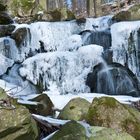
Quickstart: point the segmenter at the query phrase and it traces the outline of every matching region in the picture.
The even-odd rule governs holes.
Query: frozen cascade
[[[71,21],[61,22],[39,22],[33,23],[29,25],[24,24],[20,25],[17,24],[16,27],[15,31],[19,29],[20,28],[29,28],[30,30],[30,32],[28,32],[28,35],[24,43],[24,44],[21,45],[20,48],[22,54],[22,58],[24,58],[29,55],[27,54],[33,53],[33,56],[37,50],[38,51],[42,50],[47,52],[52,51],[58,51],[71,50],[71,43],[74,43],[75,41],[74,37],[72,37],[70,36],[77,35],[76,39],[77,38],[79,38],[79,42],[81,46],[82,42],[80,39],[80,36],[78,36],[79,33],[84,30],[93,30],[93,25],[96,26],[98,26],[98,31],[107,29],[109,28],[111,24],[111,20],[112,16],[104,16],[106,17],[98,18],[87,18],[85,23],[78,24],[75,20]],[[74,46],[74,49],[77,49],[77,46]]]
[[[85,81],[88,73],[92,70],[93,66],[94,66],[99,63],[102,62],[102,55],[103,49],[101,46],[95,45],[87,45],[89,46],[84,46],[80,48],[76,51],[71,52],[65,51],[65,52],[60,51],[45,53],[38,54],[35,56],[28,59],[24,61],[23,66],[24,67],[20,68],[20,72],[21,76],[25,77],[29,80],[34,84],[36,85],[41,82],[39,80],[43,79],[42,80],[44,86],[44,89],[47,89],[53,91],[59,90],[57,91],[62,94],[70,93],[89,92],[89,88],[85,85]]]
[[[139,68],[140,62],[139,52],[140,50],[140,44],[139,40],[140,36],[139,32],[140,26],[140,21],[137,21],[133,22],[123,22],[117,23],[111,26],[112,43],[113,57],[113,61],[116,62],[120,63],[125,66],[130,68],[139,78],[140,75],[140,66]]]

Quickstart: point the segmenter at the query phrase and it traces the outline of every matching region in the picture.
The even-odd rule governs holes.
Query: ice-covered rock
[[[1,59],[0,66],[0,75],[4,75],[2,74],[6,73],[7,69],[11,67],[12,67],[12,66],[14,63],[14,61],[8,58],[7,58],[1,54],[0,55],[0,61]]]
[[[60,51],[45,53],[37,54],[36,56],[29,58],[23,62],[23,66],[24,67],[20,68],[20,72],[21,76],[26,77],[26,79],[30,80],[33,84],[38,85],[43,84],[43,89],[51,90],[56,91],[56,88],[61,93],[64,94],[68,93],[89,92],[89,88],[85,85],[85,82],[87,75],[92,69],[95,65],[101,62],[102,62],[102,55],[103,49],[101,46],[95,45],[87,45],[89,46],[84,46],[79,48],[77,51],[71,52],[66,51],[64,52]]]
[[[139,44],[140,36],[139,30],[140,28],[140,21],[136,21],[134,22],[122,22],[114,24],[111,26],[112,42],[113,58],[114,62],[117,62],[130,68],[137,76],[139,75],[140,67],[140,59],[139,55],[140,47],[139,49],[140,43]]]

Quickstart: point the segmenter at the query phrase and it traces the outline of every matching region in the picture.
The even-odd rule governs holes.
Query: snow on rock
[[[12,67],[12,66],[14,63],[14,61],[8,58],[7,58],[1,54],[0,55],[0,75],[4,75],[2,74],[6,73],[7,69],[11,67]]]
[[[140,36],[139,32],[140,26],[140,21],[136,21],[134,22],[120,22],[112,25],[111,27],[112,43],[113,57],[113,61],[116,62],[123,64],[121,65],[127,65],[138,77],[140,69],[139,65],[140,65],[139,55],[140,47],[139,49],[140,41],[139,43]]]
[[[41,79],[44,86],[44,89],[47,89],[51,91],[57,91],[62,94],[73,93],[85,92],[89,92],[89,88],[85,85],[85,82],[87,75],[92,69],[95,65],[101,62],[102,62],[102,55],[103,49],[101,46],[95,45],[90,45],[81,47],[76,51],[71,52],[67,51],[60,51],[52,52],[37,54],[36,56],[29,58],[23,62],[23,66],[24,67],[20,68],[20,73],[22,77],[26,77],[26,79],[30,80],[33,84],[37,85]]]

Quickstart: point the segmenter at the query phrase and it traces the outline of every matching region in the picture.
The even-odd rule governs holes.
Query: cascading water
[[[107,66],[105,63],[102,63],[94,67],[93,72],[88,74],[88,75],[86,83],[90,88],[91,90],[91,92],[103,93],[111,95],[124,95],[139,96],[140,93],[139,82],[136,76],[127,68],[126,68],[120,64],[116,63],[113,63]]]

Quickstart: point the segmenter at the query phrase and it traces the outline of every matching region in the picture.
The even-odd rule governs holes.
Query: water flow
[[[115,94],[116,90],[115,92],[115,87],[114,80],[112,76],[112,72],[111,74],[110,69],[111,69],[107,64],[103,59],[102,64],[102,70],[98,72],[97,77],[97,92],[101,93],[110,94]]]

